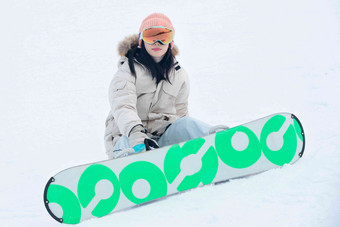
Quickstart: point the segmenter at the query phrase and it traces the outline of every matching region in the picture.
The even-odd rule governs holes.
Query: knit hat
[[[139,29],[139,35],[145,29],[154,26],[161,26],[169,28],[173,31],[173,34],[175,34],[175,30],[169,18],[165,15],[161,13],[153,13],[148,16],[143,20]],[[139,40],[139,46],[141,46],[142,40]],[[173,47],[173,40],[171,43],[171,47]]]

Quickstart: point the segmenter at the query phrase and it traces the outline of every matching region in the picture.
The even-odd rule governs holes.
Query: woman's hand
[[[156,141],[152,139],[149,138],[146,133],[146,129],[141,125],[137,125],[131,129],[129,136],[129,141],[130,147],[134,149],[135,151],[135,153],[137,153],[152,149],[153,148],[157,148],[159,147]]]

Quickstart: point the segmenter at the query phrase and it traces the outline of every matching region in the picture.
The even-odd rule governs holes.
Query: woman
[[[174,44],[175,30],[169,18],[162,13],[153,13],[144,19],[139,30],[139,34],[128,37],[118,45],[121,58],[118,64],[118,71],[110,84],[109,95],[111,110],[106,121],[105,143],[107,155],[111,158],[117,158],[155,148],[173,144],[208,135],[212,127],[188,116],[189,83],[187,74],[183,68],[176,60],[175,56],[178,52],[178,48]]]

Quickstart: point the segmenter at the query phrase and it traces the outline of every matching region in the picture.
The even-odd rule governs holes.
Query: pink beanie
[[[153,13],[148,16],[143,20],[139,29],[139,34],[145,29],[154,26],[161,26],[169,28],[173,31],[173,34],[175,34],[175,30],[169,18],[165,15],[161,13]],[[141,46],[141,40],[139,40],[139,46]],[[173,46],[173,42],[171,42],[172,47]]]

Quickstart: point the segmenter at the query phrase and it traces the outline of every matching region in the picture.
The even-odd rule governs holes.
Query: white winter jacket
[[[128,63],[128,59],[125,56],[129,49],[138,44],[138,36],[134,35],[125,39],[119,46],[119,53],[122,57],[119,62],[118,70],[111,82],[109,89],[109,99],[111,110],[106,120],[105,141],[106,152],[110,158],[112,156],[113,148],[116,143],[122,135],[128,136],[132,128],[141,123],[147,130],[149,137],[161,136],[169,125],[178,119],[188,115],[188,104],[189,86],[187,72],[177,63],[174,68],[170,73],[169,77],[171,84],[163,79],[157,86],[148,70],[136,63],[134,64],[137,76],[135,77],[131,74]],[[173,47],[173,52],[174,56],[178,52],[177,47]]]

